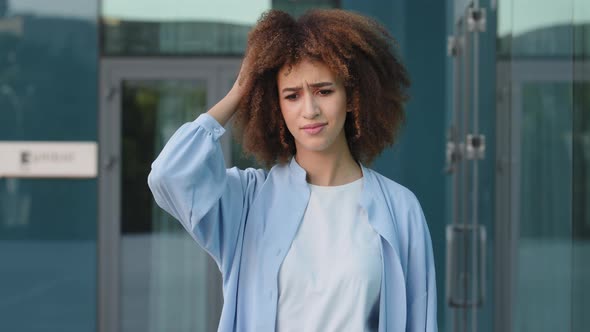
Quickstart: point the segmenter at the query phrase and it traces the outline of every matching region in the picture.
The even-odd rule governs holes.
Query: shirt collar
[[[361,204],[366,210],[370,204],[373,199],[373,189],[376,184],[374,177],[370,170],[361,163],[359,163],[362,172],[364,184],[363,187],[361,200]],[[294,180],[298,183],[303,183],[307,184],[306,178],[307,174],[305,170],[299,165],[294,157],[292,157],[288,165],[290,173]]]
[[[298,182],[305,182],[306,184],[306,176],[307,174],[305,170],[298,164],[294,157],[292,157],[290,161],[288,166],[291,174],[294,179]]]
[[[359,163],[363,174],[363,187],[359,203],[366,212],[370,223],[379,235],[385,238],[389,245],[395,248],[396,243],[394,234],[397,232],[395,225],[394,211],[389,209],[391,208],[383,196],[383,189],[375,173],[370,169]],[[288,165],[291,184],[293,185],[294,193],[302,193],[306,201],[309,197],[309,189],[306,178],[307,173],[296,161],[293,156]]]

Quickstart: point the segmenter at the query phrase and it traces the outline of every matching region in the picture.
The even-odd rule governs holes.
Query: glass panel
[[[562,180],[571,178],[571,126],[572,122],[571,103],[571,82],[543,83],[531,82],[522,84],[521,153],[522,157],[521,170],[521,212],[520,235],[523,239],[529,238],[552,239],[568,239],[571,232],[571,228],[566,221],[570,219],[571,182]]]
[[[186,55],[190,54],[207,55],[242,55],[245,48],[249,30],[256,22],[262,13],[272,8],[280,9],[298,16],[310,8],[338,8],[340,0],[305,0],[301,1],[283,0],[263,0],[247,1],[235,0],[213,1],[197,0],[193,1],[175,0],[165,2],[157,0],[103,0],[101,9],[103,40],[103,53],[109,55]]]
[[[587,1],[572,0],[559,2],[551,1],[507,1],[499,3],[498,52],[502,68],[509,71],[510,82],[506,82],[511,104],[509,121],[499,124],[510,128],[509,151],[510,189],[506,194],[510,198],[507,228],[512,239],[506,244],[513,252],[513,285],[509,286],[513,290],[511,331],[588,331],[590,321],[585,314],[590,286],[588,231],[586,219],[586,175],[588,168],[585,139],[588,125],[585,114],[588,109],[588,67],[584,67],[589,47],[588,36],[584,34],[590,22]],[[533,7],[536,15],[530,14]]]
[[[178,81],[144,81],[131,80],[123,82],[122,109],[123,125],[122,148],[123,164],[122,175],[121,256],[121,307],[122,312],[121,331],[206,331],[217,324],[219,314],[211,304],[212,298],[221,296],[221,291],[208,283],[211,274],[218,274],[216,266],[177,221],[157,207],[151,196],[146,180],[152,162],[176,129],[206,110],[207,85],[204,80]]]
[[[271,5],[269,0],[242,1],[238,0],[211,1],[199,0],[192,1],[180,0],[165,1],[153,0],[103,0],[101,9],[103,40],[103,53],[110,55],[151,55],[168,54],[172,55],[197,54],[240,55],[244,51],[248,32],[261,13],[269,9]]]
[[[590,230],[587,211],[588,166],[588,118],[586,114],[590,106],[589,89],[590,73],[587,60],[590,43],[588,28],[590,24],[590,5],[585,0],[553,1],[507,1],[500,2],[498,25],[498,53],[510,77],[508,98],[512,101],[509,122],[502,124],[511,127],[509,140],[511,189],[508,197],[513,196],[508,205],[513,239],[508,247],[514,246],[515,270],[511,276],[514,280],[513,318],[509,328],[513,331],[586,331],[590,329],[590,319],[586,313],[590,294],[590,271],[587,264],[590,259]],[[530,15],[532,7],[537,15]]]
[[[573,267],[572,276],[573,280],[572,291],[573,296],[572,331],[585,331],[590,330],[590,315],[587,314],[587,310],[590,306],[590,261],[590,131],[590,77],[585,77],[574,85],[574,104],[573,173],[572,177],[573,191],[573,261]],[[584,65],[589,66],[590,61],[585,61]]]
[[[519,1],[500,1],[499,8],[498,33],[499,37],[498,44],[498,50],[500,55],[535,57],[572,56],[571,38],[572,34],[571,26],[572,18],[572,0],[561,2],[550,1],[546,0],[540,1],[533,0]],[[535,10],[535,15],[531,15],[531,10]],[[513,39],[507,39],[509,35]]]
[[[69,332],[94,331],[96,324],[96,180],[28,179],[13,179],[0,179],[0,263],[0,308],[1,316],[0,329],[4,331],[38,331],[44,329]]]
[[[572,276],[573,280],[572,291],[573,296],[572,315],[572,331],[590,331],[590,315],[586,312],[590,305],[590,253],[590,103],[590,2],[586,0],[574,0],[574,54],[573,123],[573,137],[572,141],[573,163],[573,175],[572,179],[573,191],[573,202],[572,206],[573,220],[573,267]]]
[[[306,12],[307,10],[315,8],[338,8],[340,1],[338,0],[301,0],[297,1],[289,0],[272,0],[272,8],[285,11],[291,14],[291,15],[298,16]]]
[[[0,178],[0,331],[41,331],[88,332],[96,330],[97,291],[96,286],[97,187],[96,180]],[[97,137],[96,128],[97,94],[97,51],[96,0],[83,0],[57,3],[43,0],[15,1],[0,0],[0,141],[44,141],[95,141]]]
[[[518,266],[516,284],[516,312],[514,326],[514,331],[553,331],[562,330],[571,323],[571,269],[571,219],[572,185],[571,181],[572,159],[571,141],[572,109],[571,105],[572,87],[571,82],[531,82],[522,84],[522,104],[517,111],[521,112],[520,127],[521,144],[520,183],[520,220],[518,250]]]

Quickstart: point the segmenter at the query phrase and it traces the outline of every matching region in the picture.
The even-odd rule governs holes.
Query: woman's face
[[[346,93],[343,82],[322,63],[304,60],[293,66],[285,66],[279,70],[277,80],[280,108],[288,129],[295,139],[296,148],[298,153],[305,151],[316,152],[336,152],[340,149],[348,149],[344,128],[347,110]]]

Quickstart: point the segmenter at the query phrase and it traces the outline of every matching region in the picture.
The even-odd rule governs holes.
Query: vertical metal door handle
[[[486,253],[487,239],[486,229],[482,224],[475,228],[470,224],[466,225],[462,224],[453,224],[446,227],[446,286],[447,292],[446,297],[448,306],[459,308],[470,308],[475,306],[479,307],[483,305],[485,298],[485,293],[487,285],[486,280],[486,265],[487,257]],[[476,242],[475,246],[477,258],[476,261],[475,276],[472,272],[472,267],[467,264],[461,265],[460,259],[466,262],[471,262],[471,248],[474,247],[472,241],[474,238]],[[463,294],[457,295],[461,290],[458,285],[465,285],[466,282],[468,287],[463,287]],[[468,291],[473,289],[473,282],[477,280],[477,289],[471,292]]]

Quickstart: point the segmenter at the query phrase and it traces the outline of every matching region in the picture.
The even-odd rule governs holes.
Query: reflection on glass
[[[515,57],[571,57],[573,48],[573,33],[572,26],[573,4],[572,0],[560,2],[550,1],[529,1],[501,1],[498,6],[498,41],[499,55]],[[590,24],[590,18],[586,18],[586,24]],[[536,15],[530,15],[533,9]]]
[[[25,332],[45,330],[65,332],[92,331],[96,330],[97,294],[96,289],[97,179],[74,180],[70,179],[0,178],[0,330]],[[43,0],[0,0],[0,141],[96,141],[97,42],[96,0],[47,1]]]
[[[571,144],[572,134],[571,83],[567,82],[555,83],[530,83],[522,85],[522,95],[521,154],[522,158],[521,169],[521,223],[520,236],[527,238],[534,237],[539,238],[568,239],[572,229],[563,223],[571,218],[570,204],[571,200],[571,181],[565,181],[571,178],[572,157]]]
[[[107,55],[184,55],[188,54],[211,55],[241,55],[246,47],[247,34],[250,29],[250,25],[213,22],[136,22],[112,20],[103,20],[103,52]]]
[[[101,9],[104,54],[113,55],[154,55],[163,54],[172,55],[195,54],[226,55],[241,55],[245,48],[248,31],[262,13],[270,8],[270,0],[244,1],[235,0],[213,1],[198,1],[175,0],[166,2],[157,0],[129,0],[125,1],[113,0],[104,0]]]
[[[291,15],[298,16],[306,12],[307,10],[315,8],[338,8],[340,1],[338,0],[306,0],[302,1],[284,0],[272,0],[272,8],[282,10],[291,14]]]
[[[573,205],[573,260],[573,279],[572,292],[575,305],[572,314],[572,331],[584,331],[590,329],[590,315],[587,314],[588,302],[590,298],[590,253],[590,77],[586,77],[585,81],[574,84],[574,119],[573,124],[574,128],[573,149]]]
[[[582,240],[586,240],[590,239],[590,111],[590,76],[587,81],[574,83],[574,112],[573,129],[574,133],[573,142],[573,169],[574,215],[574,239]]]
[[[272,8],[284,10],[294,15],[299,15],[311,8],[337,8],[340,0],[309,0],[303,1],[281,0],[256,0],[252,1],[230,0],[216,1],[194,0],[173,0],[168,2],[157,0],[103,0],[101,9],[103,48],[102,52],[107,55],[242,55],[246,46],[248,32],[258,19],[262,13]]]
[[[582,60],[581,58],[588,60],[590,57],[590,2],[586,0],[573,0],[574,4],[573,16],[574,30],[574,53],[577,58],[575,61]]]
[[[512,104],[511,133],[517,137],[511,137],[512,162],[518,170],[512,174],[513,187],[519,195],[511,204],[512,212],[516,212],[511,222],[518,226],[515,232],[515,276],[512,331],[590,331],[590,316],[586,314],[590,295],[590,211],[588,171],[590,167],[590,116],[590,63],[588,59],[590,48],[590,3],[584,0],[552,1],[508,0],[499,2],[498,39],[500,62],[508,62],[512,68],[511,99],[521,102]]]
[[[220,0],[214,1],[192,0],[173,0],[165,2],[160,0],[104,0],[102,3],[102,16],[114,19],[130,21],[195,21],[236,23],[250,25],[254,24],[261,13],[270,8],[270,0],[251,0],[247,1],[237,0]]]
[[[520,225],[518,246],[517,299],[514,331],[556,331],[570,325],[572,304],[571,287],[571,231],[571,185],[572,156],[571,143],[572,135],[571,82],[551,83],[532,82],[522,85],[522,103],[520,111],[521,115]]]
[[[210,310],[210,294],[218,294],[207,282],[211,267],[208,256],[200,249],[177,221],[155,205],[146,182],[151,163],[174,132],[184,123],[192,120],[200,113],[205,111],[207,90],[205,81],[127,81],[123,82],[122,110],[123,121],[122,146],[123,165],[122,174],[122,211],[121,222],[122,244],[121,327],[122,331],[206,331],[212,319],[216,323],[218,319]]]
[[[83,19],[94,22],[96,20],[98,1],[92,0],[86,0],[82,1],[76,0],[56,0],[52,1],[40,0],[29,0],[25,1],[21,0],[2,0],[0,3],[0,8],[4,3],[6,6],[6,12],[10,15],[14,16],[19,15],[53,17],[67,19]]]
[[[574,0],[574,73],[573,102],[574,111],[573,126],[573,175],[572,179],[573,187],[573,256],[572,261],[573,265],[572,278],[573,276],[572,292],[574,305],[572,309],[572,331],[585,331],[590,330],[590,316],[587,312],[590,296],[590,243],[590,2],[586,0]]]

